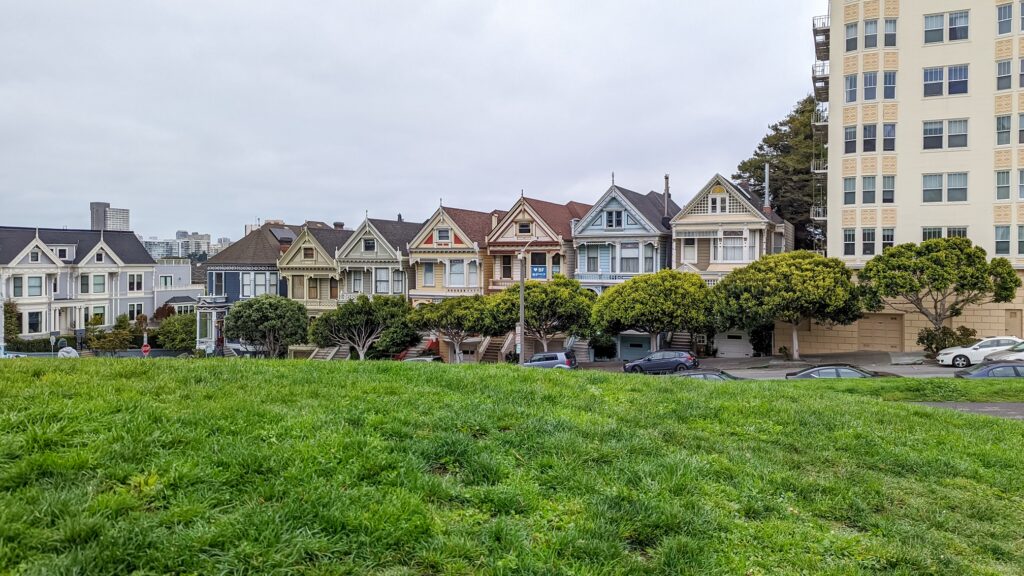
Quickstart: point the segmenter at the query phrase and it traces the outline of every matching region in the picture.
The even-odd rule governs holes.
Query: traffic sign
[[[142,353],[144,357],[148,357],[149,354],[151,350],[151,346],[147,343],[148,344],[144,344],[141,348]]]

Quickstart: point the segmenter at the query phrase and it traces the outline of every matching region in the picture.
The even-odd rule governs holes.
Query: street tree
[[[493,320],[491,307],[488,299],[482,296],[464,296],[443,300],[439,302],[422,304],[414,310],[411,317],[413,326],[436,333],[438,337],[451,343],[454,352],[455,364],[463,361],[462,346],[472,336],[496,333],[496,325]]]
[[[949,320],[962,315],[967,306],[1013,301],[1022,282],[1006,258],[988,260],[986,251],[965,238],[929,239],[919,244],[908,243],[891,247],[869,261],[858,275],[870,309],[881,310],[886,308],[905,313],[919,313],[927,319],[935,333],[941,332]]]
[[[656,273],[635,277],[604,292],[593,306],[593,324],[595,329],[608,334],[617,334],[630,330],[651,334],[651,351],[658,350],[658,335],[667,332],[684,331],[694,333],[713,332],[714,321],[712,317],[711,294],[705,282],[697,274],[680,272],[673,270],[662,270]]]
[[[557,275],[548,282],[526,281],[524,293],[524,332],[540,342],[543,350],[547,352],[551,341],[558,336],[584,336],[589,333],[592,307],[597,297],[594,292],[584,289],[577,280],[569,279],[561,275]],[[502,333],[514,329],[519,320],[520,300],[520,286],[513,286],[494,296],[492,303],[496,325]]]
[[[790,325],[792,330],[791,356],[795,359],[800,359],[798,328],[802,322],[811,320],[834,325],[851,324],[862,316],[862,303],[860,291],[852,279],[852,273],[840,260],[805,251],[767,256],[747,266],[731,272],[717,286],[721,315],[728,326],[751,331],[780,322]]]
[[[412,310],[405,297],[395,296],[376,296],[372,298],[365,295],[360,296],[342,303],[334,310],[324,313],[309,326],[309,340],[321,347],[335,346],[355,349],[360,360],[365,360],[368,352],[390,327],[405,322]]]
[[[275,295],[264,295],[234,303],[225,319],[224,334],[226,338],[239,340],[247,350],[262,352],[267,358],[280,358],[287,350],[288,346],[302,343],[306,337],[308,323],[306,308],[299,302]]]
[[[178,351],[193,351],[196,347],[196,313],[173,315],[165,319],[157,330],[156,337],[161,347],[166,349]]]

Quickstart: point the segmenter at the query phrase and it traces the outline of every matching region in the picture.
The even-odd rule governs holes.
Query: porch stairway
[[[421,333],[421,339],[419,343],[407,349],[401,357],[404,359],[416,358],[422,355],[426,349],[430,346],[433,336],[428,333]]]
[[[589,340],[579,339],[575,339],[572,343],[572,349],[575,353],[578,362],[590,362],[590,353]]]
[[[511,332],[503,337],[493,337],[489,338],[486,348],[480,356],[480,363],[486,363],[497,364],[505,362],[505,358],[507,353],[515,350],[515,332]]]
[[[316,348],[308,360],[315,361],[328,361],[332,359],[338,351],[340,347],[331,347],[327,348]]]
[[[228,358],[237,358],[239,357],[235,350],[228,346],[223,346],[223,357]]]
[[[692,343],[689,333],[685,332],[676,332],[668,334],[671,340],[665,342],[661,349],[664,351],[682,351],[693,352]]]

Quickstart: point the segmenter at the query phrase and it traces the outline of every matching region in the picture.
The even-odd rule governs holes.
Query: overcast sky
[[[171,236],[178,228],[240,238],[244,225],[258,218],[339,221],[355,227],[368,211],[372,217],[424,220],[443,198],[445,205],[483,210],[508,209],[520,193],[549,200],[594,202],[607,188],[614,170],[617,184],[639,191],[662,190],[664,173],[671,173],[674,198],[683,203],[717,171],[731,176],[738,162],[749,156],[769,124],[782,118],[811,88],[809,72],[813,58],[812,15],[828,10],[825,1],[561,0],[365,0],[0,0],[0,225],[89,227],[88,202],[103,201],[131,210],[131,227],[145,236]]]

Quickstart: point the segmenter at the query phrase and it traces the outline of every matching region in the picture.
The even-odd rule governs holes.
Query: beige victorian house
[[[485,248],[487,236],[491,229],[493,219],[502,216],[503,212],[482,212],[441,206],[427,221],[409,245],[409,260],[414,280],[409,290],[409,296],[414,306],[427,302],[435,302],[452,297],[484,294],[490,267]]]
[[[338,251],[353,234],[353,230],[347,230],[339,223],[334,228],[304,227],[287,250],[278,258],[278,268],[282,279],[286,284],[288,297],[305,305],[312,318],[337,307],[340,297],[340,284],[336,258]]]

